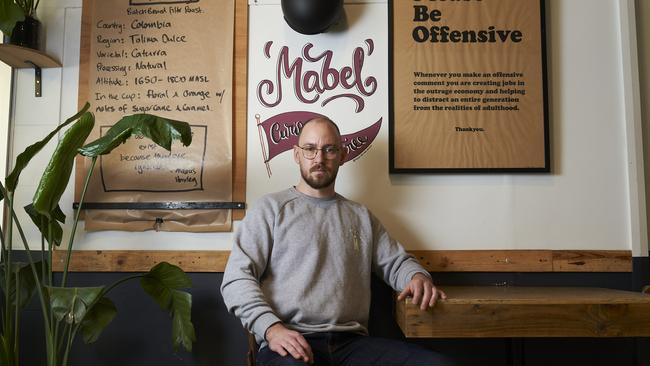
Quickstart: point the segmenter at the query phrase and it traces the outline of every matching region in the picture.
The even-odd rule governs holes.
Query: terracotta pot
[[[27,47],[34,49],[40,49],[40,38],[41,22],[32,17],[24,17],[26,18],[22,21],[17,22],[12,32],[10,43],[16,45]]]

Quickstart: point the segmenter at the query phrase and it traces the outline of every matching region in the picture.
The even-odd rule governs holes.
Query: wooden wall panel
[[[561,251],[539,250],[503,250],[453,251],[410,251],[428,271],[435,272],[632,272],[632,259],[630,251]],[[226,251],[74,251],[71,270],[84,272],[121,271],[129,272],[148,270],[155,262],[166,261],[179,265],[187,272],[223,272],[230,252]],[[57,270],[62,270],[62,264],[65,257],[65,251],[55,251],[54,256],[54,265]],[[582,265],[564,264],[567,258],[580,258]],[[553,258],[558,258],[558,264],[554,265]]]
[[[625,251],[553,251],[553,270],[560,272],[594,272],[595,268],[603,272],[628,272],[632,270],[631,265],[631,252]]]

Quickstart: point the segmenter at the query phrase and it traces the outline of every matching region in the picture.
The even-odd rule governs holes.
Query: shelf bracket
[[[35,76],[34,82],[35,82],[34,86],[35,90],[35,97],[41,97],[42,95],[42,71],[40,67],[34,63],[28,60],[24,62],[28,64],[29,64],[34,68]]]

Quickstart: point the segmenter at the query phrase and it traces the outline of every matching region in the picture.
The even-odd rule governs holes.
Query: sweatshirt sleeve
[[[407,253],[401,244],[391,238],[378,219],[370,213],[373,235],[373,272],[379,276],[396,291],[401,292],[416,273],[421,273],[430,278],[431,276],[418,262],[411,254]]]
[[[225,270],[221,290],[224,301],[228,310],[240,319],[245,328],[256,335],[258,339],[263,339],[267,328],[273,324],[281,321],[275,314],[265,298],[260,285],[260,279],[266,268],[273,244],[272,238],[274,221],[274,216],[272,207],[264,202],[259,202],[257,207],[250,209],[242,222],[235,235],[233,247]]]

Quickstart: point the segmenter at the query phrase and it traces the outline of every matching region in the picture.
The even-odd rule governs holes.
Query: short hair
[[[298,135],[298,139],[300,139],[302,132],[309,123],[316,121],[322,121],[330,123],[335,129],[339,138],[341,138],[341,135],[340,130],[337,124],[329,118],[324,116],[318,116],[320,117],[315,117],[310,119],[305,122],[304,123]]]

